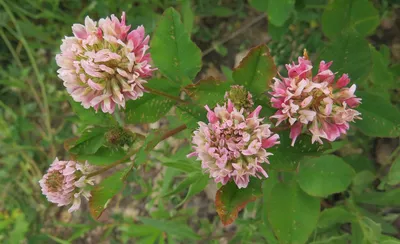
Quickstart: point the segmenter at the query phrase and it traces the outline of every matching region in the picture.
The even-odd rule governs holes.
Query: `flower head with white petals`
[[[56,60],[59,67],[58,76],[64,81],[64,85],[69,93],[75,101],[79,102],[86,108],[93,107],[96,111],[100,108],[104,113],[113,113],[116,105],[120,107],[125,107],[126,100],[135,100],[139,98],[143,95],[144,89],[143,84],[146,83],[146,78],[152,75],[151,60],[150,54],[147,52],[149,48],[149,36],[145,36],[145,31],[143,25],[129,32],[130,26],[125,25],[125,13],[122,13],[121,21],[113,15],[104,19],[99,19],[98,24],[87,16],[85,20],[85,25],[79,24],[72,25],[73,37],[65,37],[61,46],[61,53],[56,56]]]
[[[278,110],[271,118],[276,119],[278,125],[286,120],[291,127],[290,137],[294,146],[296,138],[300,135],[304,128],[312,134],[312,144],[316,141],[322,144],[322,139],[326,139],[332,141],[336,140],[341,134],[345,134],[349,128],[349,122],[354,122],[355,119],[360,119],[361,113],[354,109],[361,103],[361,99],[355,96],[356,85],[354,83],[349,89],[347,86],[350,80],[347,74],[343,74],[335,83],[335,75],[329,68],[333,62],[326,63],[321,60],[317,75],[313,77],[312,72],[313,66],[306,53],[303,57],[298,57],[298,64],[295,63],[286,65],[288,72],[288,77],[274,78],[275,82],[272,86],[271,99],[272,106]]]
[[[64,206],[72,204],[68,211],[71,212],[78,210],[81,204],[81,196],[84,196],[88,200],[90,196],[90,191],[86,187],[94,184],[93,179],[87,177],[94,169],[87,162],[83,164],[73,161],[59,161],[57,157],[51,165],[47,172],[39,182],[43,193],[51,203],[55,203],[59,206]]]
[[[187,156],[196,156],[202,163],[202,168],[213,178],[224,185],[232,179],[239,188],[246,188],[249,182],[251,176],[260,177],[269,177],[261,165],[268,162],[268,156],[273,155],[265,150],[279,143],[279,136],[270,131],[270,124],[263,124],[263,118],[258,117],[262,107],[258,106],[253,112],[245,114],[242,107],[239,111],[230,100],[223,106],[218,105],[212,110],[206,105],[208,122],[209,123],[199,122],[199,129],[195,131],[192,140],[194,152]]]

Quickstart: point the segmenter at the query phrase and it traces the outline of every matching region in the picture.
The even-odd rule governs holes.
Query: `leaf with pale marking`
[[[255,178],[251,178],[249,184],[246,188],[239,189],[236,184],[232,180],[223,186],[217,191],[216,196],[215,202],[216,210],[221,220],[224,225],[228,225],[234,222],[237,217],[239,212],[250,202],[255,201],[258,197],[262,196],[261,181]]]

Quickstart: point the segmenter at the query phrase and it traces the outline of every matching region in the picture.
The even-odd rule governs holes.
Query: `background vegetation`
[[[148,156],[140,170],[129,173],[127,185],[97,222],[88,213],[86,205],[80,212],[70,215],[65,209],[49,204],[41,193],[38,181],[55,157],[69,158],[63,145],[68,149],[68,140],[82,133],[84,118],[78,119],[69,102],[69,97],[57,75],[54,57],[58,53],[62,38],[71,34],[71,24],[83,22],[85,15],[95,19],[126,11],[128,23],[134,26],[143,24],[149,34],[153,32],[158,20],[165,9],[172,6],[179,10],[186,29],[203,52],[203,68],[196,80],[210,76],[232,80],[232,69],[250,47],[264,43],[268,45],[280,72],[284,72],[283,65],[297,58],[305,47],[313,60],[334,60],[332,69],[341,72],[348,72],[361,91],[366,91],[374,95],[363,96],[363,106],[375,108],[372,115],[362,110],[363,118],[347,137],[333,144],[331,150],[355,170],[350,189],[324,198],[321,203],[324,210],[308,242],[317,243],[398,243],[400,220],[400,188],[398,188],[400,167],[399,127],[400,21],[400,6],[398,2],[387,0],[337,0],[333,1],[315,0],[217,0],[162,0],[114,1],[0,0],[0,54],[0,165],[0,241],[7,243],[187,243],[187,241],[203,243],[278,243],[267,223],[267,195],[247,205],[233,225],[223,227],[216,213],[214,205],[216,186],[208,182],[197,169],[174,167],[174,162],[187,160],[189,131],[177,136],[158,146],[155,152]],[[152,128],[179,125],[177,117],[168,113],[161,121],[152,124],[126,125],[132,129],[147,132]],[[386,120],[385,124],[377,123],[373,118],[378,115]],[[264,192],[271,190],[272,186],[264,184]],[[275,208],[283,208],[278,201]],[[349,201],[348,195],[356,196]]]

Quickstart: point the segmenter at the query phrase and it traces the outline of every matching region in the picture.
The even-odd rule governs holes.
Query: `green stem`
[[[140,148],[138,149],[133,151],[128,154],[121,159],[116,161],[115,162],[96,171],[90,174],[88,174],[87,178],[88,178],[101,174],[118,165],[123,164],[128,162],[128,160],[140,150]],[[166,139],[186,129],[187,127],[186,125],[182,125],[178,127],[167,132],[159,139],[157,139],[154,143],[150,143],[147,145],[150,145],[144,150],[150,150],[154,148],[157,144]],[[154,146],[149,146],[151,145],[153,145]]]

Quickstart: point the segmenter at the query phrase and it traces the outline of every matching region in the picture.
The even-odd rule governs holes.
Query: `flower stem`
[[[167,98],[178,102],[184,104],[189,104],[188,102],[183,100],[178,97],[174,96],[171,95],[161,91],[153,89],[147,86],[143,86],[147,91],[153,94],[154,94],[166,97]]]
[[[87,178],[88,178],[101,174],[118,165],[125,163],[127,163],[130,158],[131,157],[137,153],[140,149],[140,148],[129,153],[121,159],[116,161],[115,162],[96,171],[90,174],[88,174]],[[176,128],[166,132],[160,139],[156,139],[154,143],[150,143],[148,144],[149,146],[144,150],[150,150],[154,148],[157,144],[166,139],[186,129],[188,127],[184,124]]]

